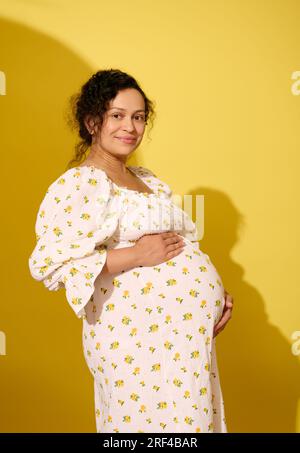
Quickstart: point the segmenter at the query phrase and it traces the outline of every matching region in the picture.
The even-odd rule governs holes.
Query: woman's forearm
[[[136,251],[136,246],[129,246],[131,247],[126,247],[115,249],[107,249],[107,256],[105,264],[103,267],[102,272],[112,274],[132,269],[141,265],[139,257]]]

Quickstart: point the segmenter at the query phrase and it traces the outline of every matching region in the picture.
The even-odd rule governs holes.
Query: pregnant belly
[[[193,324],[198,330],[202,326],[204,330],[211,329],[221,317],[225,302],[224,289],[221,278],[208,255],[204,253],[195,245],[188,240],[184,239],[186,245],[179,255],[163,263],[149,267],[138,267],[116,274],[100,274],[96,280],[93,299],[86,307],[87,323],[105,326],[105,332],[109,332],[109,326],[128,329],[128,338],[130,338],[130,328],[147,331],[158,327],[165,330],[172,328],[178,323]]]

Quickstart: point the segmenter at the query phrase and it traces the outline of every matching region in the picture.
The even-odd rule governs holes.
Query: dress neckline
[[[83,168],[92,168],[94,172],[95,171],[98,171],[104,173],[107,179],[119,190],[126,192],[133,193],[144,196],[149,197],[159,197],[159,196],[156,192],[151,193],[145,192],[141,192],[136,190],[130,189],[124,186],[120,186],[113,181],[107,174],[104,169],[100,169],[100,168],[93,165],[84,165],[80,166],[74,167],[78,169]],[[138,173],[139,172],[135,172],[134,168],[136,168],[133,166],[132,166],[125,167],[133,172],[135,176],[137,176],[149,189],[153,190],[149,185],[145,183]]]

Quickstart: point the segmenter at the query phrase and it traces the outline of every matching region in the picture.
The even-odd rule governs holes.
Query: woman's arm
[[[117,249],[107,249],[107,257],[101,273],[105,273],[112,274],[117,273],[129,270],[136,267],[140,266],[140,258],[135,246],[128,246],[130,247],[125,247]]]

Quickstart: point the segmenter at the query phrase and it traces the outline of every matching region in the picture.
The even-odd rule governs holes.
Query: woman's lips
[[[137,140],[134,138],[130,139],[128,138],[116,137],[116,138],[125,143],[129,143],[128,144],[135,142]]]

